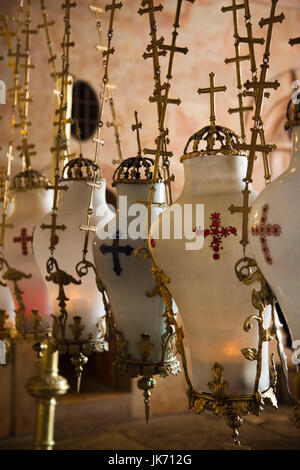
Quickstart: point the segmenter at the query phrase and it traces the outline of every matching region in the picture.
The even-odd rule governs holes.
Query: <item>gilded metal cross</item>
[[[153,6],[153,1],[151,0],[143,0],[141,4],[143,5],[141,6],[146,8],[140,8],[138,11],[139,14],[142,15],[146,13],[149,13],[157,11],[161,11],[163,10],[163,6],[164,5],[160,4],[156,6]]]
[[[56,213],[52,213],[51,218],[51,224],[41,224],[41,226],[42,230],[49,229],[51,230],[50,241],[50,246],[49,248],[51,251],[54,250],[56,243],[57,245],[58,239],[56,232],[58,230],[63,230],[63,232],[66,228],[65,224],[60,225],[56,223],[57,218],[57,214]]]
[[[134,124],[131,126],[132,130],[137,132],[137,136],[138,152],[138,156],[141,156],[142,154],[140,138],[140,134],[139,129],[143,128],[142,127],[142,123],[138,121],[138,113],[139,112],[135,111],[135,124]]]
[[[231,214],[238,213],[242,213],[243,215],[242,236],[240,243],[243,245],[244,249],[249,242],[248,239],[248,225],[249,213],[251,208],[250,203],[250,195],[249,184],[247,181],[245,184],[245,188],[242,193],[243,193],[243,206],[234,206],[233,204],[227,209],[229,210]]]
[[[210,94],[210,118],[211,126],[215,127],[216,123],[215,108],[215,93],[220,92],[224,92],[228,89],[226,88],[228,87],[224,86],[215,87],[214,79],[215,75],[212,71],[209,75],[210,79],[210,87],[208,88],[199,88],[198,91],[199,94]]]
[[[236,0],[232,0],[232,5],[230,5],[226,7],[222,7],[221,10],[223,12],[229,12],[231,11],[235,13],[239,10],[243,9],[245,8],[244,3],[238,4],[237,5]]]
[[[271,10],[270,15],[270,17],[265,19],[263,17],[259,23],[259,25],[261,28],[267,25],[269,27],[268,28],[265,52],[264,57],[265,60],[269,58],[270,53],[271,37],[272,39],[273,28],[274,24],[278,23],[282,23],[285,18],[285,16],[282,12],[280,15],[275,15],[277,3],[278,3],[278,0],[272,0]]]

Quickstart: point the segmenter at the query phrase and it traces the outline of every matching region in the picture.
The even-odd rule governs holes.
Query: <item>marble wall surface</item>
[[[190,48],[188,54],[175,56],[171,97],[182,99],[180,107],[170,105],[167,116],[170,139],[170,149],[174,154],[171,164],[175,179],[173,187],[174,197],[178,196],[183,186],[183,168],[179,161],[187,140],[195,132],[209,123],[209,96],[199,96],[196,89],[208,86],[210,72],[215,71],[217,85],[227,85],[228,91],[217,96],[217,122],[239,132],[238,116],[228,114],[228,108],[237,106],[235,69],[233,65],[225,65],[224,59],[234,56],[232,17],[230,13],[221,13],[221,6],[230,4],[229,0],[196,0],[194,5],[184,2],[179,33],[178,45]],[[136,109],[143,124],[141,135],[142,147],[153,147],[157,132],[156,105],[148,102],[153,90],[153,74],[151,60],[145,61],[142,56],[149,41],[149,29],[148,18],[137,14],[141,0],[123,0],[123,9],[116,13],[114,40],[115,54],[111,57],[110,68],[111,82],[116,85],[115,98],[118,120],[124,123],[120,133],[124,158],[134,156],[136,152],[136,141],[131,129]],[[271,156],[271,165],[274,176],[280,174],[289,163],[290,140],[283,130],[286,107],[292,91],[292,82],[300,76],[300,46],[289,47],[288,38],[300,36],[300,0],[280,0],[278,9],[286,14],[284,24],[275,26],[271,55],[270,79],[278,79],[281,83],[280,89],[272,94],[265,104],[264,115],[268,143],[279,143],[279,150]],[[42,29],[32,40],[32,61],[37,67],[32,71],[31,94],[34,100],[30,107],[30,118],[32,125],[29,139],[36,144],[37,154],[33,159],[33,167],[50,176],[51,162],[50,150],[53,140],[53,128],[51,124],[54,118],[53,82],[51,78],[44,33]],[[94,15],[88,8],[89,0],[78,0],[77,8],[72,11],[72,37],[77,45],[71,51],[70,69],[75,78],[87,81],[98,94],[103,71],[99,53],[96,49],[97,35]],[[153,394],[155,413],[172,411],[186,408],[183,376],[160,381],[160,386]],[[57,23],[51,30],[54,50],[57,54],[56,68],[60,69],[60,47],[63,29],[61,1],[47,1],[50,20],[54,19]],[[104,127],[105,146],[101,152],[101,165],[109,187],[114,169],[111,161],[117,157],[112,128]],[[19,382],[19,399],[17,432],[27,431],[33,423],[31,399],[24,397],[24,370]],[[157,14],[158,36],[164,36],[166,43],[170,42],[174,14],[175,0],[162,0],[164,11]],[[0,107],[2,117],[0,139],[0,165],[4,164],[9,131],[10,107],[8,102]],[[266,33],[257,26],[260,19],[269,16],[270,0],[251,0],[255,35],[259,37]],[[1,417],[9,405],[9,368],[0,371],[1,388],[0,411]],[[10,17],[17,15],[17,0],[0,0],[0,11]],[[259,191],[264,185],[262,162],[258,159],[255,166],[255,186]],[[5,60],[0,63],[0,79],[11,87],[12,79]],[[137,400],[138,392],[134,392],[132,403],[132,416],[140,416],[143,412],[142,400]],[[38,0],[32,0],[32,11],[33,26],[42,23]],[[7,435],[12,431],[9,419],[0,419],[0,435]],[[83,154],[89,158],[94,152],[94,144],[89,140],[83,143]],[[13,174],[17,173],[22,167],[17,154],[13,163]],[[244,80],[249,79],[249,65],[242,64]],[[1,57],[6,55],[5,39],[1,38]],[[78,143],[72,138],[70,150],[78,152]],[[161,57],[162,75],[166,75],[166,59]],[[257,57],[259,64],[262,57],[262,46],[257,46]],[[111,119],[108,106],[103,117],[105,122]],[[102,20],[105,32],[107,28],[107,14]],[[241,14],[241,35],[246,35]],[[248,132],[252,123],[250,114],[247,118]],[[104,6],[106,2],[98,0],[99,5]],[[31,356],[26,346],[26,355]],[[32,375],[32,368],[27,375]]]

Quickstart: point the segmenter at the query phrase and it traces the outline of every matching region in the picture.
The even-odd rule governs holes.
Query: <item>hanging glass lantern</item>
[[[50,328],[52,310],[45,280],[41,273],[32,247],[34,235],[34,228],[39,219],[51,211],[52,192],[46,190],[47,180],[41,173],[33,170],[26,170],[16,175],[13,179],[11,186],[11,193],[14,200],[14,205],[12,213],[7,219],[7,224],[13,226],[7,233],[7,239],[5,249],[6,271],[2,277],[8,284],[14,299],[16,314],[16,328],[21,335],[42,333]]]
[[[15,310],[13,298],[9,289],[5,281],[1,279],[1,274],[5,274],[5,269],[6,267],[3,261],[3,257],[1,257],[0,262],[1,267],[0,282],[0,339],[9,339],[15,336]],[[1,168],[0,171],[0,185],[1,197],[0,210],[2,214],[3,212],[4,194],[5,190],[6,170]],[[13,203],[12,199],[7,197],[8,201],[6,209],[6,214],[10,216],[13,209]],[[6,220],[2,220],[2,224],[6,222]],[[6,344],[8,345],[8,341]]]
[[[0,279],[0,340],[4,341],[5,353],[5,357],[3,358],[0,357],[0,365],[2,363],[1,359],[3,359],[5,365],[7,364],[9,351],[12,339],[16,336],[15,323],[15,310],[13,298],[9,289],[6,283]],[[1,260],[0,263],[5,272],[6,265]],[[2,352],[0,347],[0,353]]]
[[[269,329],[271,322],[271,308],[267,307],[259,319],[254,315],[255,309],[251,299],[251,290],[240,283],[237,277],[243,270],[237,264],[235,273],[234,264],[240,257],[241,246],[239,242],[241,229],[240,216],[232,211],[232,203],[238,204],[247,165],[247,157],[233,148],[240,138],[230,129],[216,125],[214,107],[211,108],[211,124],[190,136],[181,160],[184,166],[185,183],[182,193],[175,203],[162,212],[151,228],[150,248],[155,262],[170,281],[167,285],[182,315],[191,354],[193,386],[189,388],[190,407],[194,406],[198,414],[207,409],[220,416],[226,415],[237,443],[236,429],[242,422],[242,416],[250,412],[259,413],[263,397],[271,397],[275,405],[276,401],[272,388],[275,383],[274,363],[269,369],[268,338],[261,339],[261,328]],[[161,236],[173,212],[176,223],[170,232],[170,240]],[[226,91],[221,87],[214,89],[213,74],[211,74],[212,88],[209,92]],[[202,205],[204,210],[204,218],[195,215]],[[187,207],[192,208],[193,213],[188,220]],[[257,289],[260,285],[256,281],[252,286]],[[253,201],[256,195],[252,190],[251,195]],[[201,236],[204,245],[201,249]],[[234,408],[235,403],[241,407]],[[178,237],[178,229],[182,235]],[[176,217],[180,212],[181,218]]]
[[[136,229],[140,233],[147,233],[147,209],[136,201],[148,201],[150,192],[153,167],[153,159],[142,157],[139,153],[138,157],[125,159],[116,169],[113,179],[113,184],[116,188],[118,212],[101,233],[96,233],[93,248],[94,259],[97,270],[106,287],[113,316],[113,320],[111,325],[112,333],[114,364],[117,372],[133,378],[142,376],[137,385],[144,391],[147,421],[149,417],[149,404],[150,390],[156,385],[153,376],[158,375],[165,377],[171,374],[176,375],[180,370],[176,356],[174,331],[164,313],[165,309],[163,299],[157,294],[157,290],[151,274],[151,263],[148,258],[142,262],[133,254],[134,250],[141,247],[142,242],[138,235],[134,234]],[[155,192],[154,205],[152,209],[152,221],[162,212],[161,204],[165,202],[165,185],[162,181],[155,184]],[[108,235],[106,239],[102,236],[106,231]]]
[[[293,144],[291,161],[287,170],[272,182],[260,193],[252,207],[249,218],[249,241],[259,267],[276,296],[288,326],[291,335],[293,352],[292,359],[295,365],[299,368],[300,358],[299,350],[300,342],[300,298],[299,294],[300,258],[298,243],[300,224],[300,218],[297,206],[299,198],[300,170],[300,108],[297,104],[294,109],[294,116],[286,123],[286,129],[291,131]],[[300,375],[298,371],[298,405],[295,409],[296,426],[300,427]]]
[[[76,268],[82,250],[84,233],[79,229],[89,204],[90,191],[89,182],[93,181],[95,173],[99,175],[99,168],[89,159],[80,157],[73,159],[65,165],[59,187],[66,186],[68,190],[61,193],[58,214],[61,230],[57,229],[55,243],[55,258],[49,258],[49,231],[45,229],[51,226],[51,218],[50,214],[39,221],[35,231],[34,249],[37,256],[40,269],[47,281],[47,287],[53,311],[53,333],[57,347],[62,354],[67,353],[71,355],[79,380],[82,372],[82,367],[87,361],[87,355],[93,352],[101,352],[109,349],[105,339],[106,329],[105,308],[99,291],[95,282],[95,272],[90,271],[80,280],[77,275]],[[94,195],[93,206],[104,205],[104,218],[110,212],[105,197],[106,182],[98,177]],[[92,223],[97,224],[101,218],[94,213]],[[51,274],[48,269],[53,259],[54,269]]]

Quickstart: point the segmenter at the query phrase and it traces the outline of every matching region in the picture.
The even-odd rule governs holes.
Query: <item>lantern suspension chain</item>
[[[5,15],[1,15],[1,19],[3,23],[3,30],[0,34],[0,36],[5,36],[6,40],[9,60],[9,64],[8,64],[11,68],[13,76],[13,87],[8,89],[8,93],[12,99],[13,104],[15,103],[13,111],[14,111],[15,120],[13,126],[13,134],[16,127],[20,127],[20,124],[17,124],[16,119],[17,110],[20,117],[21,113],[21,105],[19,99],[19,92],[21,88],[19,81],[20,58],[21,52],[21,27],[23,19],[23,4],[21,1],[18,13],[18,17],[16,20],[17,25],[17,29],[15,33],[9,30],[8,19]],[[13,46],[11,38],[16,36],[16,52],[13,52]]]
[[[261,27],[268,26],[267,37],[265,45],[265,49],[259,79],[251,82],[248,79],[244,86],[248,90],[253,90],[255,95],[255,103],[253,120],[254,124],[251,130],[251,140],[250,144],[242,143],[236,145],[237,150],[249,151],[248,157],[247,174],[243,181],[245,182],[245,188],[243,192],[244,200],[243,207],[236,207],[232,205],[229,209],[231,213],[240,212],[243,214],[243,223],[241,243],[243,247],[245,257],[245,250],[248,243],[248,223],[250,208],[250,193],[249,186],[252,182],[253,169],[256,152],[264,152],[268,154],[277,147],[256,142],[261,135],[260,132],[262,128],[262,120],[261,116],[264,98],[266,89],[277,89],[280,85],[278,81],[270,82],[267,81],[267,75],[269,68],[271,42],[274,24],[283,21],[284,17],[283,13],[277,16],[275,14],[278,0],[272,0],[270,17],[265,19],[262,18],[259,24]]]
[[[24,21],[24,0],[20,0],[18,10],[18,16],[16,20],[17,26],[16,32],[15,34],[9,31],[8,26],[8,22],[4,19],[5,26],[4,27],[4,35],[6,36],[8,51],[8,56],[10,60],[9,64],[12,69],[13,73],[13,87],[8,90],[8,91],[12,98],[14,106],[15,119],[18,111],[19,122],[17,123],[16,118],[14,124],[14,128],[22,127],[21,126],[22,104],[20,99],[21,91],[22,87],[20,83],[20,77],[21,59],[26,57],[25,51],[22,53],[22,25]],[[16,41],[15,52],[13,52],[13,48],[12,44],[11,39],[16,34]]]
[[[106,123],[106,127],[113,127],[114,129],[115,141],[117,148],[118,159],[111,162],[114,164],[120,164],[123,160],[123,159],[119,129],[122,125],[117,119],[116,111],[113,93],[115,86],[110,83],[109,76],[106,87],[111,112],[112,120]],[[96,0],[93,0],[93,5],[89,5],[90,10],[95,13],[96,21],[96,27],[97,27],[99,43],[96,47],[96,49],[103,52],[107,51],[107,47],[105,46],[102,28],[102,24],[100,15],[103,13],[103,9],[99,8],[97,4]],[[105,68],[106,57],[107,56],[103,55],[103,65]]]
[[[4,248],[6,228],[12,228],[14,225],[6,223],[7,215],[7,209],[9,198],[9,189],[11,178],[11,171],[13,158],[13,150],[15,133],[15,129],[17,126],[16,119],[17,109],[20,104],[19,99],[19,93],[20,89],[19,80],[19,71],[21,48],[21,27],[23,19],[23,0],[20,0],[18,12],[16,36],[16,51],[14,54],[11,39],[11,37],[15,35],[9,30],[7,17],[2,16],[3,26],[3,34],[6,38],[8,50],[8,57],[11,59],[9,64],[13,73],[13,87],[8,90],[9,93],[12,100],[11,111],[10,133],[8,142],[7,161],[6,175],[4,189],[2,212],[1,218],[0,247],[3,251]]]
[[[25,17],[25,29],[22,29],[22,33],[24,34],[25,42],[24,50],[25,62],[24,64],[20,64],[20,67],[24,67],[24,83],[22,92],[19,93],[19,100],[22,105],[22,113],[20,117],[21,125],[22,144],[16,148],[21,151],[20,155],[22,159],[22,164],[23,170],[31,170],[31,156],[36,155],[35,146],[36,145],[28,143],[28,127],[32,125],[29,119],[29,103],[33,101],[30,95],[30,71],[35,68],[35,65],[31,63],[31,55],[30,51],[31,35],[37,34],[37,30],[31,28],[31,0],[26,0]]]
[[[237,4],[237,0],[232,0],[232,5],[227,7],[222,7],[221,11],[224,13],[231,11],[233,16],[233,26],[235,42],[234,44],[235,50],[235,57],[228,59],[227,57],[224,62],[227,64],[235,63],[237,81],[238,97],[238,108],[231,108],[228,110],[229,114],[233,114],[238,113],[239,117],[240,125],[240,133],[242,142],[246,142],[245,114],[246,112],[253,111],[253,106],[244,106],[243,85],[241,65],[241,62],[250,60],[250,54],[244,55],[240,55],[240,44],[238,41],[239,34],[238,23],[238,11],[245,8],[244,4]]]
[[[159,61],[159,56],[166,56],[167,52],[166,50],[159,50],[159,46],[164,43],[164,39],[162,36],[158,41],[157,36],[157,28],[155,16],[155,11],[163,11],[163,5],[154,6],[153,0],[143,0],[141,6],[141,8],[137,11],[141,15],[148,12],[149,14],[149,20],[151,43],[147,46],[146,51],[143,55],[144,59],[152,58],[153,60],[154,80],[155,84],[154,91],[154,96],[158,96],[160,98],[157,100],[158,124],[160,119],[162,104],[161,99],[162,95],[161,78],[161,69]],[[142,8],[146,6],[148,8]]]
[[[112,46],[113,30],[113,26],[115,15],[115,11],[122,8],[122,2],[116,3],[116,0],[111,0],[111,3],[105,6],[105,11],[110,12],[109,24],[107,36],[107,46],[102,49],[102,55],[104,70],[100,95],[100,103],[99,118],[97,126],[97,131],[96,138],[92,139],[95,144],[94,164],[98,166],[100,146],[104,145],[104,141],[101,139],[101,135],[103,126],[103,117],[104,109],[109,83],[108,68],[110,55],[114,54],[114,49]],[[99,184],[96,182],[99,177],[98,171],[94,173],[93,181],[87,184],[91,186],[89,204],[87,211],[86,224],[80,226],[80,229],[85,231],[84,243],[82,253],[82,264],[86,261],[88,251],[88,247],[90,231],[95,231],[95,227],[92,227],[93,203],[95,188],[99,188]],[[97,8],[94,1],[93,9]],[[95,11],[99,13],[99,10]],[[100,176],[101,178],[101,171]]]
[[[159,127],[162,108],[162,92],[164,88],[161,82],[161,69],[159,61],[159,56],[166,56],[171,47],[164,44],[165,38],[161,36],[160,39],[157,39],[157,26],[155,16],[156,11],[162,11],[164,7],[160,4],[155,7],[153,0],[144,0],[141,4],[141,8],[137,11],[141,15],[149,12],[149,21],[151,42],[147,47],[143,57],[145,60],[149,58],[153,58],[154,82],[154,90],[153,95],[149,99],[150,102],[157,102],[158,124]],[[166,200],[167,204],[172,204],[171,182],[174,180],[174,175],[170,176],[169,165],[170,167],[169,158],[173,156],[173,152],[168,152],[167,146],[169,142],[166,132],[163,139],[161,157],[162,155],[162,167],[166,189]],[[144,154],[155,155],[157,151],[145,148],[144,150]],[[187,48],[182,48],[181,52],[187,53]],[[179,47],[178,50],[180,52]]]
[[[69,80],[69,61],[70,47],[74,47],[75,43],[70,40],[71,29],[70,20],[70,9],[75,7],[76,3],[69,0],[65,0],[65,3],[61,5],[64,10],[64,32],[62,46],[62,72],[55,74],[61,79],[60,86],[60,107],[55,111],[55,115],[58,115],[58,121],[53,124],[58,126],[55,146],[50,149],[51,153],[55,154],[54,185],[48,185],[47,189],[53,189],[53,201],[50,225],[42,224],[40,228],[51,230],[49,251],[52,258],[55,250],[56,239],[56,230],[65,230],[66,228],[65,224],[59,225],[57,223],[58,199],[59,191],[68,189],[66,185],[59,185],[60,176],[60,168],[61,154],[67,150],[67,146],[65,138],[64,127],[67,121],[65,113],[67,109],[67,105],[66,86]]]
[[[41,8],[43,22],[40,24],[38,24],[38,29],[44,29],[46,38],[46,43],[48,50],[49,56],[48,63],[50,64],[51,74],[54,84],[54,96],[55,94],[57,109],[60,105],[60,82],[59,75],[56,69],[56,63],[57,56],[53,50],[53,42],[51,39],[50,31],[50,27],[55,26],[55,21],[48,21],[48,15],[47,8],[44,0],[40,0],[40,10]],[[62,161],[65,162],[66,159],[69,159],[75,155],[70,153],[69,143],[69,139],[67,135],[67,124],[71,125],[72,121],[67,119],[68,107],[63,113],[63,121],[65,124],[63,127],[64,139],[67,146],[66,150],[62,151],[63,155]],[[66,97],[67,97],[68,84],[70,84],[67,79],[65,83],[65,88],[64,92]],[[59,125],[56,122],[55,125]]]
[[[255,52],[255,45],[264,45],[265,41],[264,38],[257,38],[253,36],[253,27],[251,21],[252,16],[250,10],[249,0],[244,0],[243,5],[245,12],[244,11],[245,24],[247,35],[246,37],[240,37],[238,34],[237,38],[238,44],[243,43],[248,45],[250,60],[250,68],[252,75],[253,81],[257,81],[257,66]],[[245,92],[243,96],[256,96],[251,92]]]
[[[47,8],[44,0],[40,0],[40,8],[42,13],[43,23],[38,24],[38,29],[44,28],[45,33],[46,37],[46,42],[49,54],[48,64],[50,64],[51,72],[51,76],[55,82],[55,89],[57,92],[58,97],[59,95],[59,85],[57,79],[57,75],[55,62],[57,58],[57,54],[54,54],[53,47],[53,43],[51,39],[49,26],[50,27],[55,25],[55,21],[49,21],[48,18]]]
[[[237,51],[241,43],[248,44],[249,54],[244,56],[239,56],[239,52],[236,52],[236,59],[226,59],[224,63],[231,63],[237,60],[236,65],[238,87],[241,83],[240,62],[249,58],[252,78],[253,83],[257,81],[257,67],[255,53],[255,45],[263,45],[265,42],[264,38],[257,38],[253,36],[253,30],[251,20],[251,15],[249,3],[249,0],[244,0],[244,3],[237,4],[236,0],[232,0],[232,5],[228,7],[223,7],[221,11],[225,12],[232,11],[233,15],[234,28],[235,46]],[[253,111],[253,106],[243,106],[241,105],[243,97],[251,97],[255,98],[256,94],[255,90],[253,91],[242,89],[242,85],[238,94],[239,104],[239,108],[229,108],[229,113],[239,112],[240,116],[242,130],[241,131],[242,142],[246,143],[246,134],[244,120],[244,112]],[[244,9],[245,26],[247,31],[247,37],[241,37],[238,31],[238,16],[237,11]],[[262,152],[266,185],[271,181],[271,176],[269,167],[268,156],[265,152]],[[259,133],[261,145],[265,146],[265,134],[262,122]],[[269,93],[265,91],[265,97],[270,97]]]
[[[252,81],[257,83],[257,65],[256,61],[254,45],[256,44],[251,41],[253,37],[253,30],[251,20],[251,14],[250,9],[249,0],[244,0],[245,16],[245,25],[247,30],[249,51],[251,65]],[[271,183],[271,175],[269,163],[269,157],[267,152],[261,151],[262,155],[264,168],[264,172],[265,184]],[[264,126],[261,120],[261,125],[259,131],[259,136],[261,145],[264,146],[266,145]],[[243,89],[243,96],[248,97],[256,97],[256,90],[251,91]],[[266,91],[264,94],[265,99],[270,97],[270,93]],[[263,45],[266,41],[259,39],[262,41],[259,44]]]
[[[148,211],[148,231],[150,231],[151,221],[151,215],[155,192],[155,183],[157,183],[159,179],[159,170],[160,158],[164,151],[164,147],[165,139],[168,134],[168,129],[165,128],[166,113],[168,104],[174,104],[178,105],[181,103],[180,99],[175,99],[169,98],[171,83],[174,60],[175,53],[187,53],[187,48],[177,47],[176,43],[178,35],[178,30],[180,26],[179,22],[183,0],[177,0],[175,19],[174,21],[171,45],[164,45],[161,39],[158,48],[169,52],[169,57],[166,80],[158,89],[158,81],[155,79],[155,87],[153,97],[150,97],[150,102],[161,102],[161,110],[159,115],[158,130],[159,134],[156,140],[156,149],[153,154],[155,155],[152,179],[152,185],[150,191],[149,201],[144,203],[147,207]],[[149,13],[162,8],[162,6],[154,7],[152,0],[142,0],[142,7],[148,6],[149,7],[139,11],[140,14]],[[158,61],[158,55],[154,64],[154,76],[156,77],[159,69],[155,69],[155,65]],[[152,48],[153,54],[155,54],[155,48],[153,43]],[[151,29],[156,27],[155,23],[153,27],[150,19]],[[195,0],[186,0],[193,4]],[[151,151],[150,152],[145,150],[145,153],[152,153]],[[146,241],[145,239],[144,245],[146,245]]]

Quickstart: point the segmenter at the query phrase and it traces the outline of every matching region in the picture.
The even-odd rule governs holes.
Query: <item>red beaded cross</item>
[[[221,222],[220,213],[214,213],[210,215],[211,223],[210,228],[204,230],[204,236],[205,238],[211,235],[213,239],[210,246],[214,252],[213,259],[217,260],[220,259],[220,250],[223,250],[222,243],[222,238],[228,236],[232,234],[237,236],[237,229],[231,226],[227,227],[221,226]]]
[[[265,259],[266,263],[272,265],[273,261],[267,241],[267,236],[272,236],[279,237],[281,233],[281,229],[280,225],[276,224],[272,225],[270,224],[266,224],[267,220],[267,216],[269,209],[269,205],[265,204],[262,209],[262,213],[259,225],[252,225],[252,236],[259,236],[260,241],[262,249]]]
[[[27,242],[31,242],[33,241],[33,237],[27,235],[27,230],[26,228],[22,228],[21,231],[21,233],[19,237],[14,237],[13,240],[14,243],[21,243],[22,254],[25,255],[29,254],[28,253]]]

